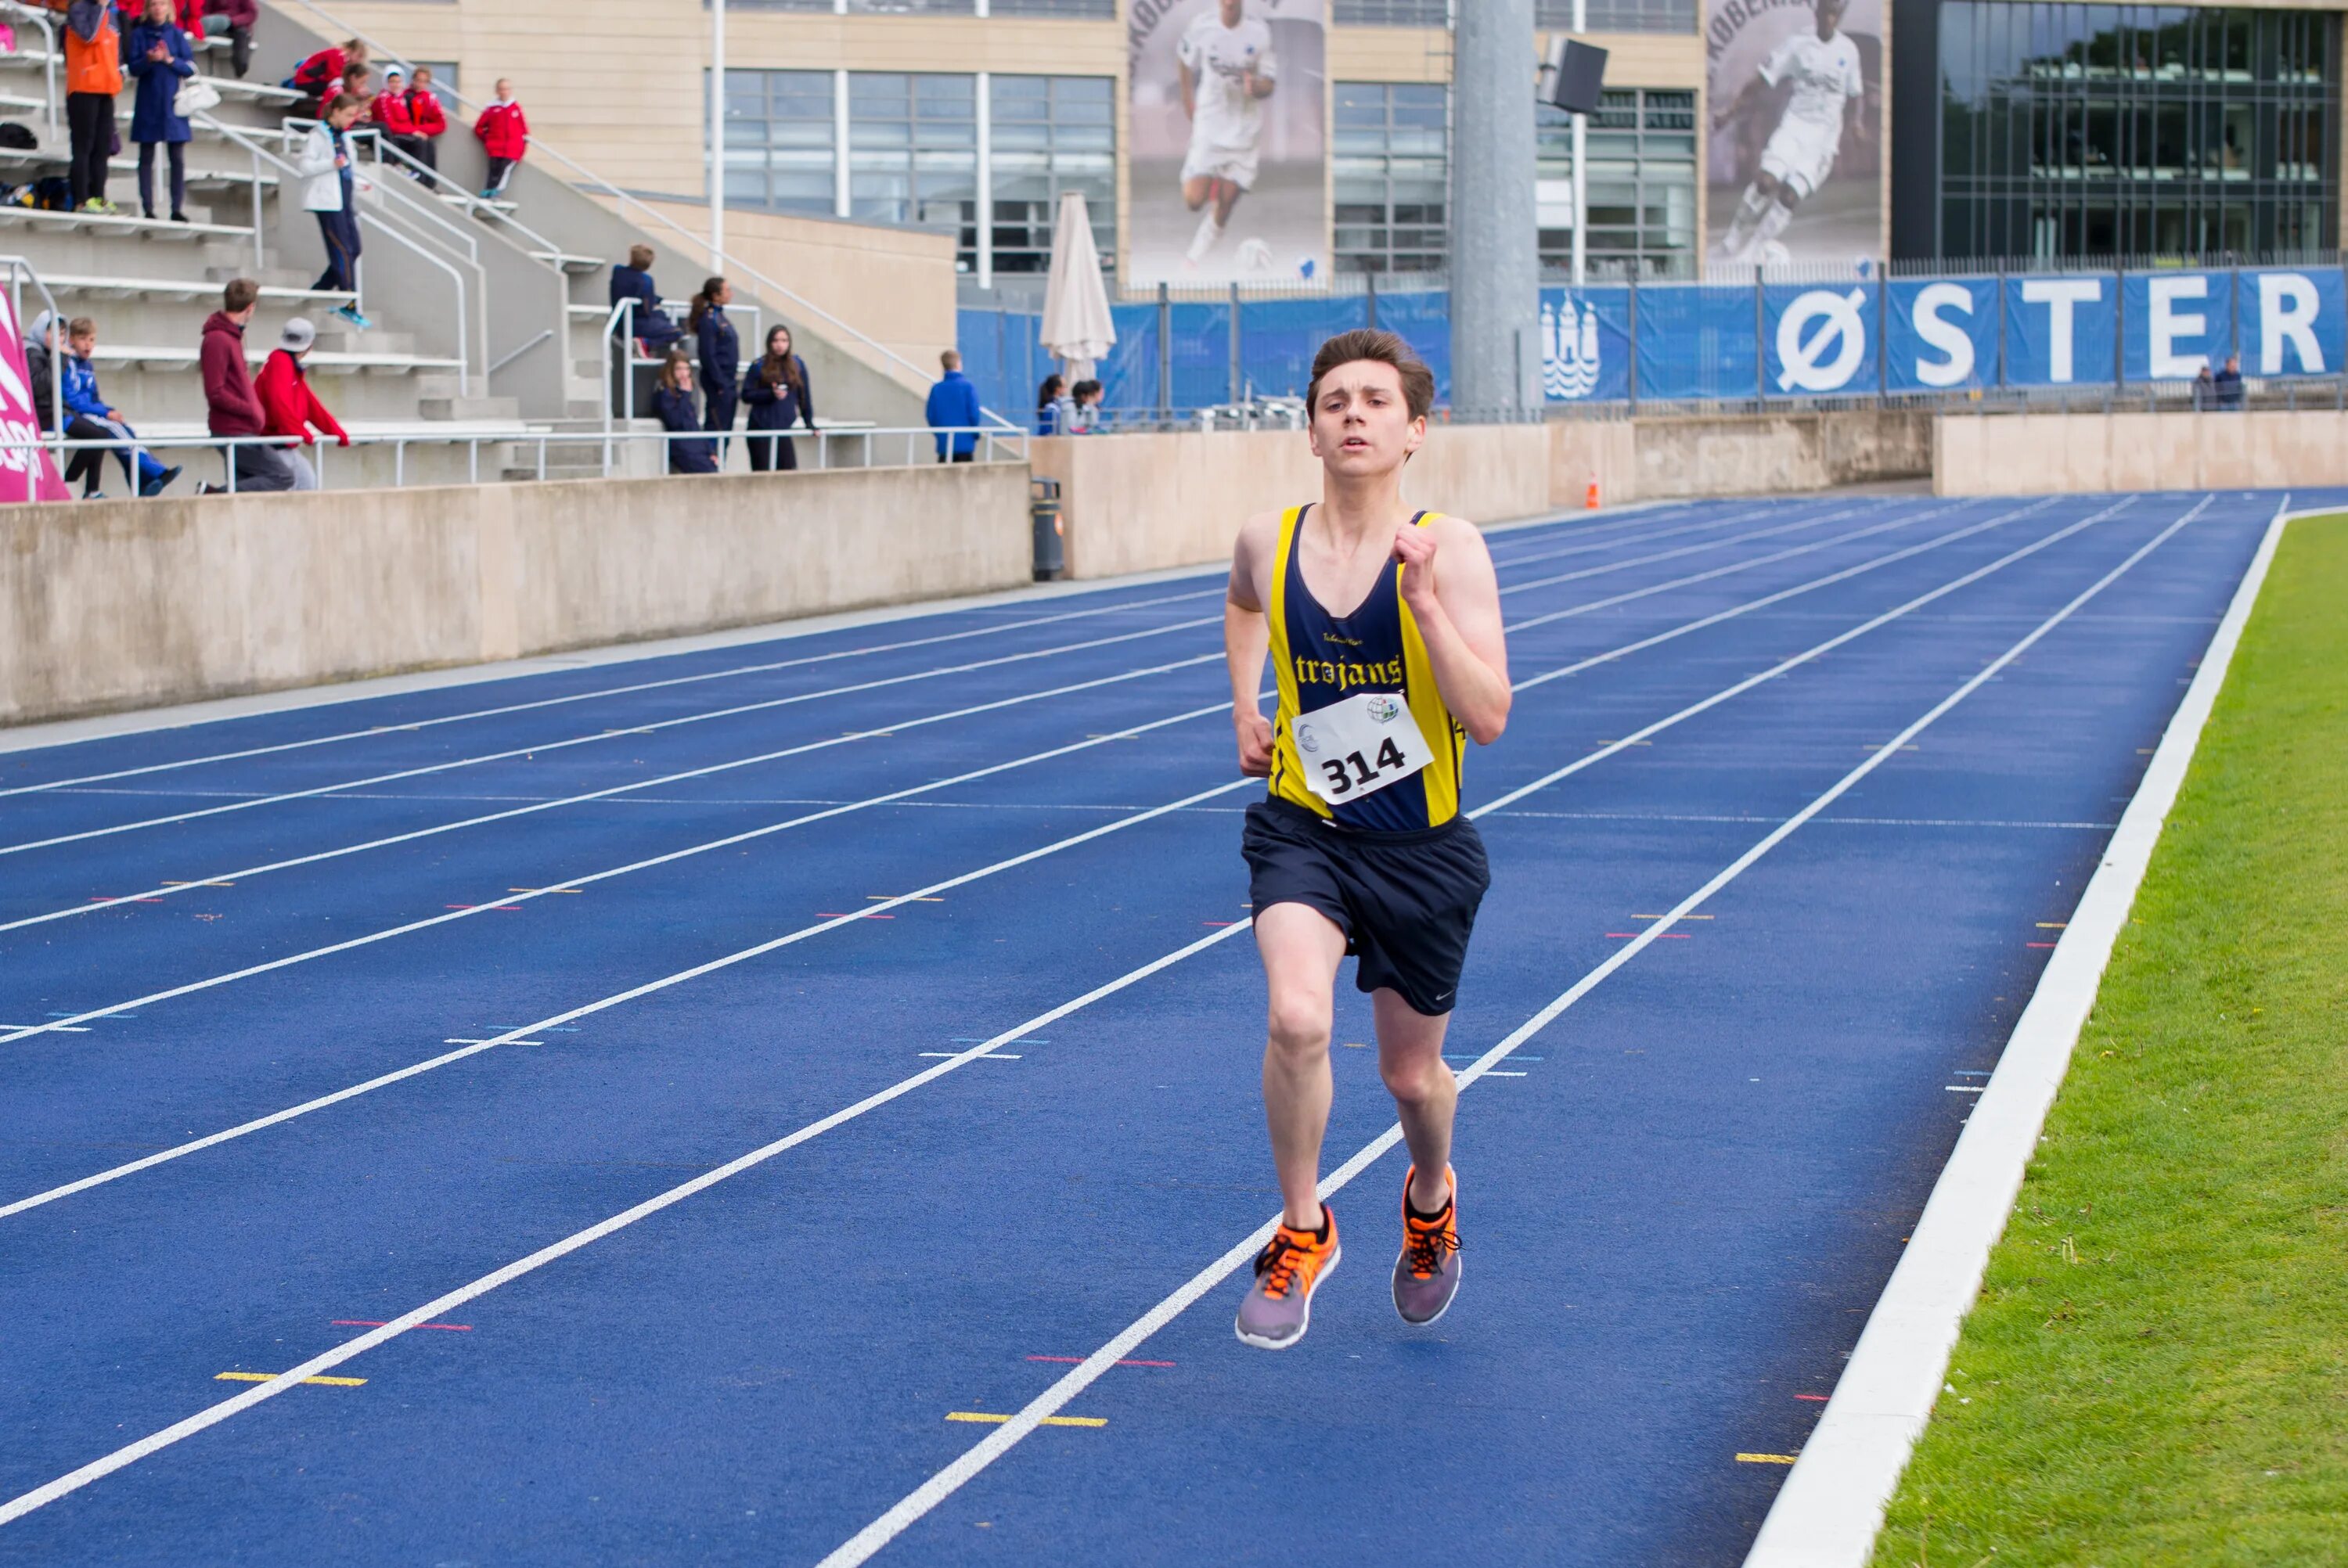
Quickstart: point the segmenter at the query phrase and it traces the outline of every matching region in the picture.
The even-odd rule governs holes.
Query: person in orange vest
[[[523,109],[514,98],[510,79],[499,78],[496,84],[497,100],[483,109],[474,128],[488,158],[489,174],[479,196],[484,200],[499,200],[513,170],[524,156],[530,133]]]
[[[67,119],[70,147],[69,185],[74,210],[110,215],[120,210],[106,198],[108,166],[115,147],[114,103],[125,82],[120,64],[120,36],[116,18],[105,0],[47,0],[48,8],[66,15],[65,55]]]

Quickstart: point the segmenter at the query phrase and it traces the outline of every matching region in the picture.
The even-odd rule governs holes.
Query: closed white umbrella
[[[1085,199],[1079,191],[1064,192],[1056,224],[1039,336],[1046,352],[1066,362],[1071,381],[1092,377],[1096,362],[1104,357],[1117,340]]]

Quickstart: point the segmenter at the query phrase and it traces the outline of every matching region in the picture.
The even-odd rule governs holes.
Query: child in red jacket
[[[489,174],[480,196],[484,200],[499,200],[514,169],[525,154],[529,132],[523,110],[514,98],[510,79],[500,78],[496,84],[497,100],[483,109],[474,128],[488,158]]]
[[[407,116],[412,128],[409,141],[410,155],[428,171],[437,170],[438,138],[448,131],[448,119],[432,88],[433,72],[429,66],[417,66],[405,97]],[[421,177],[427,189],[437,189],[437,180],[430,171]]]
[[[279,344],[268,357],[254,384],[265,416],[263,435],[294,438],[304,446],[314,445],[317,432],[333,436],[345,448],[350,443],[348,435],[318,398],[307,380],[302,361],[314,343],[314,326],[307,319],[296,317],[285,323]],[[294,471],[295,490],[318,489],[317,476],[304,454],[289,451],[283,455]]]

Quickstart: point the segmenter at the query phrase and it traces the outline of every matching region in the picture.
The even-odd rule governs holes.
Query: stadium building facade
[[[2297,6],[2127,6],[2064,0],[1853,0],[1844,22],[1865,67],[1841,121],[1824,110],[1826,160],[1787,190],[1806,198],[1786,231],[1795,261],[2302,255],[2339,245],[2340,10]],[[1134,288],[1135,171],[1135,42],[1158,15],[1202,0],[731,0],[724,175],[730,207],[927,229],[954,235],[957,268],[972,285],[1014,283],[1045,269],[1059,194],[1076,189],[1087,197],[1106,267]],[[1592,282],[1690,281],[1789,257],[1786,249],[1723,250],[1787,118],[1784,97],[1807,90],[1782,50],[1813,24],[1806,0],[1587,0],[1591,40],[1611,51],[1604,105],[1589,128],[1589,262]],[[632,191],[704,200],[709,77],[706,5],[679,0],[367,0],[335,8],[335,17],[439,67],[478,99],[499,76],[514,77],[535,129]],[[1451,43],[1442,0],[1248,0],[1250,14],[1325,18],[1326,156],[1322,160],[1327,267],[1340,276],[1441,273],[1447,259]],[[1570,138],[1565,117],[1543,112],[1539,145],[1540,250],[1545,271],[1561,277],[1571,245]],[[1726,102],[1721,72],[1737,59],[1767,87]],[[1539,0],[1540,47],[1570,21],[1570,0]]]

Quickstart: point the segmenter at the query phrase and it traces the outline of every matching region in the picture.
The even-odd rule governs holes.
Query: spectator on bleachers
[[[2239,410],[2243,407],[2245,392],[2239,354],[2230,354],[2213,378],[2216,405],[2220,410]]]
[[[430,67],[418,66],[406,95],[406,111],[412,128],[412,155],[429,170],[437,171],[438,138],[447,132],[448,123],[444,111],[431,87],[434,79]],[[427,190],[437,190],[437,180],[431,172],[423,177]]]
[[[115,99],[124,83],[120,62],[120,36],[114,15],[101,0],[46,0],[49,8],[66,15],[64,50],[70,157],[69,183],[73,210],[108,215],[119,211],[106,197],[108,165],[115,145]]]
[[[675,435],[700,432],[702,425],[695,404],[693,367],[682,345],[672,351],[660,372],[654,405],[664,429]],[[708,440],[681,440],[673,438],[667,441],[667,471],[672,474],[713,474],[718,472],[715,443]]]
[[[1066,380],[1060,374],[1055,373],[1047,375],[1040,385],[1036,396],[1035,434],[1046,436],[1062,434],[1069,406],[1066,395]]]
[[[317,216],[326,254],[326,267],[313,287],[320,291],[348,293],[356,291],[355,264],[362,251],[355,201],[355,179],[346,131],[365,108],[364,98],[340,95],[327,108],[324,118],[311,127],[292,166],[294,176],[302,181],[302,206]],[[337,306],[335,313],[363,330],[372,325],[351,301]]]
[[[364,104],[369,102],[373,97],[371,68],[364,63],[355,62],[347,67],[338,81],[330,84],[319,100],[317,118],[323,118],[335,101],[346,97],[356,98]]]
[[[1071,389],[1072,407],[1065,433],[1075,435],[1094,433],[1103,427],[1101,406],[1104,387],[1098,380],[1087,379],[1076,383]]]
[[[139,179],[143,216],[151,221],[157,215],[154,197],[155,151],[160,144],[169,154],[170,221],[185,223],[186,148],[192,136],[190,121],[176,111],[175,99],[181,80],[196,73],[191,40],[173,17],[172,0],[146,0],[145,15],[129,36],[129,73],[138,82],[130,139],[139,146]]]
[[[260,287],[253,280],[239,278],[225,285],[221,310],[209,317],[202,327],[200,364],[208,412],[208,427],[213,435],[231,437],[257,436],[266,434],[266,415],[252,384],[244,356],[243,333],[256,309]],[[229,462],[239,494],[291,490],[295,479],[283,452],[264,445],[239,445],[229,448]],[[201,493],[219,493],[227,487],[206,484]]]
[[[711,276],[691,302],[688,324],[696,341],[705,406],[705,427],[713,432],[731,432],[739,403],[740,349],[738,333],[727,318],[724,308],[734,297],[728,280]],[[726,448],[722,441],[716,448],[721,460]]]
[[[750,406],[747,423],[752,434],[747,442],[752,471],[792,471],[798,468],[795,441],[784,433],[800,422],[810,434],[816,430],[810,389],[804,360],[794,353],[789,328],[777,323],[767,333],[765,354],[754,364],[745,383],[743,395]]]
[[[114,437],[123,443],[112,448],[122,466],[125,480],[141,497],[156,496],[180,474],[180,467],[166,467],[149,452],[135,446],[136,436],[118,409],[108,405],[99,393],[92,357],[98,342],[95,321],[82,316],[72,320],[67,328],[67,352],[59,366],[62,376],[60,394],[68,419],[68,438],[95,440]],[[76,455],[91,458],[86,479],[86,494],[97,492],[103,453],[94,449]]]
[[[241,79],[246,76],[250,67],[252,32],[258,21],[258,0],[201,0],[203,31],[208,35],[224,33],[231,40],[231,64],[233,74]]]
[[[368,63],[369,49],[364,41],[354,38],[339,46],[331,46],[304,58],[282,85],[316,101],[338,88],[350,65]]]
[[[315,328],[310,321],[297,316],[285,323],[278,346],[271,353],[255,382],[255,390],[264,410],[265,434],[296,438],[304,446],[314,445],[317,433],[331,436],[345,448],[351,444],[347,434],[318,397],[307,378],[303,362],[315,343]],[[306,456],[289,447],[283,454],[294,475],[294,489],[305,491],[319,488],[316,474]]]
[[[475,131],[488,159],[489,171],[480,197],[484,200],[500,200],[514,169],[525,155],[529,134],[526,116],[513,95],[510,78],[499,78],[496,85],[496,100],[483,109],[476,123]]]
[[[405,74],[396,67],[386,69],[382,90],[372,98],[366,123],[374,128],[381,142],[413,159],[412,121],[407,111]],[[414,170],[389,159],[386,162],[414,178]]]
[[[26,329],[23,343],[27,367],[28,384],[38,423],[44,433],[77,440],[102,439],[108,434],[63,407],[57,384],[58,362],[67,356],[66,321],[56,313],[45,310],[36,315]],[[104,452],[94,448],[82,448],[67,455],[62,481],[68,487],[82,483],[84,499],[105,498],[98,487],[102,480]]]
[[[633,343],[636,358],[658,357],[680,339],[683,332],[662,307],[661,296],[649,271],[656,255],[652,245],[639,244],[632,246],[627,262],[614,264],[610,285],[610,303],[615,307],[626,300],[635,301]]]
[[[926,405],[926,422],[935,433],[938,462],[967,463],[973,462],[977,437],[974,429],[981,420],[980,400],[974,384],[963,374],[960,353],[950,348],[941,354],[942,376],[930,390]]]

